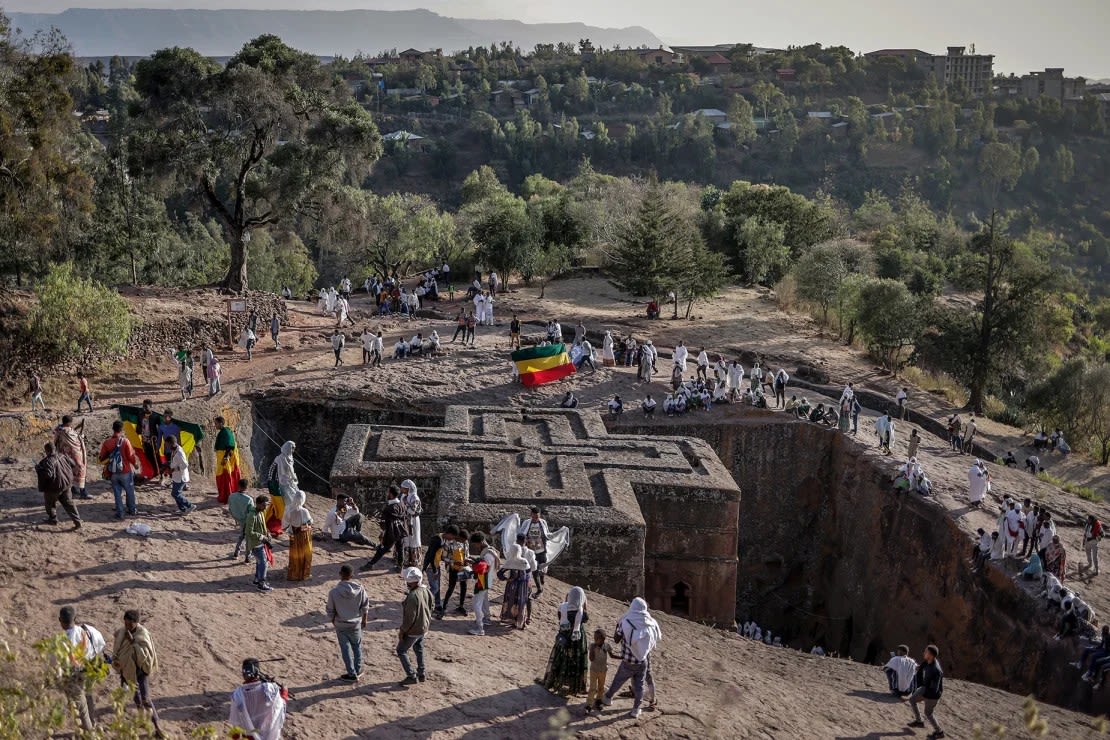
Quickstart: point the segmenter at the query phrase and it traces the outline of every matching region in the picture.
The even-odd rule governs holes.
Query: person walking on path
[[[245,542],[245,531],[246,519],[253,508],[254,502],[248,493],[249,483],[246,479],[240,479],[239,484],[239,490],[230,496],[227,509],[236,523],[238,535],[234,550],[229,559],[233,560],[238,558]],[[249,561],[251,551],[247,550],[247,561]]]
[[[180,512],[184,514],[190,513],[196,509],[196,505],[189,502],[183,492],[190,480],[188,458],[176,437],[171,435],[165,438],[166,455],[168,460],[171,477],[171,495]]]
[[[1088,515],[1083,538],[1085,552],[1087,561],[1085,568],[1089,570],[1093,569],[1093,575],[1099,575],[1099,560],[1098,551],[1100,542],[1104,535],[1103,526],[1100,520],[1094,515]]]
[[[260,661],[255,658],[248,658],[243,661],[241,669],[243,684],[234,690],[230,699],[231,708],[228,722],[231,726],[246,731],[248,740],[281,740],[282,730],[286,716],[288,691],[263,673],[260,668]],[[241,740],[245,736],[233,735]]]
[[[221,387],[222,368],[218,360],[212,355],[209,364],[209,397],[211,398],[221,391]]]
[[[112,426],[112,435],[101,445],[98,456],[99,462],[105,466],[105,473],[111,482],[115,503],[115,517],[118,521],[124,518],[124,494],[126,494],[126,511],[128,515],[134,516],[138,513],[135,492],[135,470],[140,468],[139,457],[124,434],[122,420],[115,420]]]
[[[255,558],[255,577],[253,582],[260,592],[268,592],[272,590],[266,579],[271,555],[270,547],[271,539],[265,521],[265,514],[270,502],[268,495],[262,494],[255,498],[254,506],[249,509],[245,518],[243,534],[247,551]]]
[[[924,716],[935,730],[928,736],[929,740],[944,738],[945,734],[934,717],[934,711],[941,698],[943,691],[943,672],[938,659],[940,650],[934,645],[930,644],[925,649],[922,663],[918,668],[915,678],[915,691],[908,697],[903,697],[903,701],[909,701],[915,719],[907,725],[912,728],[922,728],[926,725],[922,720],[917,704],[924,703]]]
[[[134,702],[138,708],[149,710],[155,731],[155,736],[159,738],[165,737],[159,726],[158,715],[150,696],[149,685],[149,678],[159,667],[154,643],[148,630],[140,622],[140,613],[136,610],[127,610],[123,617],[124,626],[116,632],[112,657],[112,665],[119,672],[122,686],[134,691]]]
[[[45,413],[46,409],[43,397],[43,388],[41,378],[34,370],[29,372],[29,393],[31,400],[31,411],[33,414],[37,403]]]
[[[86,403],[89,414],[93,411],[91,396],[88,379],[82,371],[78,371],[77,375],[79,395],[77,403],[76,413],[80,414],[82,403]]]
[[[56,451],[69,459],[73,464],[73,480],[71,488],[71,497],[85,499],[91,498],[86,490],[87,464],[87,455],[83,438],[84,426],[83,421],[74,429],[72,416],[66,415],[62,417],[60,425],[54,429],[54,443]]]
[[[329,591],[326,608],[327,615],[336,632],[346,673],[339,678],[346,681],[357,681],[362,672],[362,658],[361,645],[362,629],[366,627],[369,609],[369,601],[364,589],[358,581],[353,580],[353,568],[346,564],[340,567],[340,581]]]
[[[408,591],[402,603],[402,618],[396,652],[406,676],[399,684],[405,686],[425,681],[424,638],[430,628],[434,604],[430,590],[423,583],[423,578],[420,568],[410,567],[404,571],[404,578]],[[409,649],[413,651],[417,663],[415,673],[408,658]]]
[[[95,679],[87,669],[96,661],[103,656],[106,645],[104,637],[96,628],[86,624],[77,624],[75,607],[66,605],[59,610],[59,622],[63,631],[62,635],[72,647],[69,663],[62,676],[64,693],[76,708],[78,721],[84,731],[92,732],[94,725],[95,705],[92,690]]]
[[[645,600],[637,596],[632,602],[629,609],[619,622],[614,633],[614,641],[620,645],[621,661],[612,683],[604,696],[603,703],[607,706],[611,705],[613,697],[626,681],[631,679],[634,699],[631,715],[634,719],[640,715],[642,702],[647,694],[650,708],[655,705],[655,687],[650,671],[650,656],[661,638],[661,631],[658,624],[650,614]]]
[[[338,368],[340,365],[344,364],[341,355],[345,345],[345,338],[337,326],[334,330],[331,339],[331,344],[335,359],[334,368]]]
[[[276,350],[282,349],[279,339],[279,337],[281,326],[281,322],[277,313],[274,313],[271,319],[270,326],[270,333]]]

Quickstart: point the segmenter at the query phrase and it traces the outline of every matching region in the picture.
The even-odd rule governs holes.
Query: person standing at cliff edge
[[[909,701],[915,719],[907,725],[912,728],[921,728],[925,726],[918,708],[918,703],[924,703],[924,716],[934,728],[934,732],[928,735],[929,740],[944,738],[945,734],[934,717],[934,711],[941,698],[943,691],[943,672],[938,659],[940,650],[934,645],[930,644],[925,649],[922,664],[918,667],[915,677],[915,691],[908,697],[903,697],[903,701]]]

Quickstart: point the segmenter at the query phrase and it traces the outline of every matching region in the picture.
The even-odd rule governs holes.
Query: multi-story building
[[[1032,99],[1044,96],[1050,97],[1062,103],[1065,101],[1083,97],[1086,92],[1086,81],[1084,77],[1068,78],[1064,77],[1064,68],[1047,68],[1042,72],[1032,72],[1021,77],[1021,84],[1020,93],[1023,97]]]
[[[918,49],[883,49],[867,53],[865,57],[872,59],[887,57],[895,57],[909,64],[915,64],[927,73],[933,76],[939,85],[948,86],[959,83],[965,84],[973,95],[980,96],[987,94],[991,89],[993,78],[993,56],[966,52],[966,47],[948,47],[946,55],[934,55]]]
[[[946,86],[963,83],[973,96],[983,96],[991,91],[993,79],[993,55],[986,54],[966,53],[966,47],[948,47],[946,55],[932,57],[932,73],[939,84]]]

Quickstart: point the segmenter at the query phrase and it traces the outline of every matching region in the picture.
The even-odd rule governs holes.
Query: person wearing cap
[[[425,681],[424,638],[430,628],[434,604],[430,590],[424,584],[421,569],[414,567],[407,567],[403,574],[408,591],[402,603],[402,619],[396,652],[406,676],[400,683],[405,686]],[[417,666],[415,673],[407,655],[411,649],[416,657]]]
[[[286,690],[261,672],[258,658],[246,658],[241,665],[243,684],[232,691],[229,723],[232,727],[231,737],[240,740],[280,740],[285,719],[288,694]]]
[[[59,612],[59,622],[63,630],[63,636],[72,647],[70,658],[71,667],[65,674],[63,688],[67,697],[75,706],[79,723],[86,732],[93,731],[93,716],[95,712],[94,698],[92,693],[93,677],[87,673],[86,668],[99,657],[104,655],[106,643],[102,634],[93,626],[76,621],[75,607],[66,605]]]

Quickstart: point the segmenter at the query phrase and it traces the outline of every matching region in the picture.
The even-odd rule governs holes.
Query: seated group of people
[[[1033,445],[1034,449],[1044,449],[1050,451],[1057,451],[1066,456],[1071,450],[1070,445],[1066,442],[1062,430],[1056,428],[1051,435],[1046,435],[1043,429],[1038,431],[1033,438]]]
[[[736,628],[737,634],[743,637],[757,641],[768,645],[783,646],[782,637],[773,635],[770,629],[764,630],[753,620],[747,621],[741,624],[738,619]]]
[[[893,485],[895,492],[904,493],[914,492],[924,496],[931,495],[931,482],[924,472],[923,468],[916,456],[908,458],[907,462],[898,467],[895,474]]]
[[[793,414],[796,418],[830,426],[837,426],[840,416],[833,404],[818,403],[816,407],[812,406],[805,396],[799,401],[796,395],[792,395],[785,407],[787,412]]]
[[[437,356],[441,347],[438,332],[433,330],[431,336],[426,340],[420,332],[407,341],[403,337],[399,338],[394,347],[393,359],[401,359],[414,356]]]

